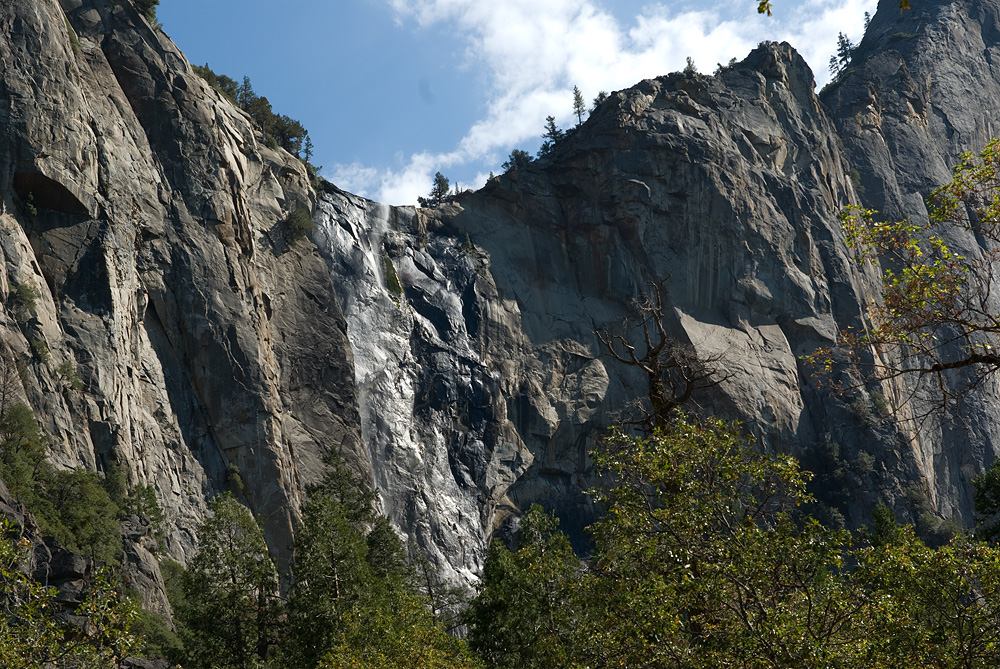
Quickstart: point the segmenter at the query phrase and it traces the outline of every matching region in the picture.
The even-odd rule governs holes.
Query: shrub
[[[383,258],[385,278],[386,288],[398,298],[402,296],[404,292],[403,287],[391,259],[388,255],[384,255]]]
[[[156,9],[159,3],[159,0],[136,0],[136,6],[146,19],[151,23],[157,24]]]
[[[287,238],[289,243],[292,244],[308,236],[315,228],[315,227],[308,209],[302,208],[297,208],[292,212],[287,221]]]
[[[46,364],[49,362],[51,357],[49,347],[46,341],[42,338],[35,338],[30,341],[31,348],[35,356],[41,363]]]
[[[80,49],[78,38],[67,16],[64,15],[65,23],[69,39],[73,52],[77,54],[79,53]]]
[[[26,283],[19,283],[12,293],[15,308],[20,312],[24,314],[33,314],[37,306],[38,292],[34,287]]]
[[[37,207],[35,206],[33,194],[29,192],[25,201],[25,210],[29,217],[34,218],[38,213]]]
[[[83,391],[83,382],[74,364],[70,361],[65,361],[59,365],[56,371],[68,385],[72,390],[79,391]]]

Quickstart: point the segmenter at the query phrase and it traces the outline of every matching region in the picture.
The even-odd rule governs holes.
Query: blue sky
[[[571,126],[572,87],[578,85],[588,101],[601,90],[619,90],[642,80],[682,69],[689,55],[701,71],[710,73],[718,63],[744,57],[761,39],[788,40],[811,64],[820,86],[828,79],[827,64],[841,30],[857,41],[861,36],[864,11],[875,12],[875,0],[774,0],[774,17],[760,17],[755,13],[756,0],[684,2],[646,2],[628,0],[286,0],[162,0],[157,14],[165,30],[191,61],[236,78],[249,75],[258,94],[267,96],[276,111],[302,121],[315,143],[314,162],[323,166],[323,175],[344,189],[390,204],[410,204],[429,190],[435,170],[465,187],[478,188],[515,147],[536,151],[547,115],[554,114],[560,126]]]

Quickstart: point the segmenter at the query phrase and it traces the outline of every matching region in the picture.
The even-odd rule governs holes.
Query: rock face
[[[316,241],[332,269],[354,351],[362,424],[387,510],[400,527],[413,528],[420,543],[465,574],[474,573],[489,537],[512,514],[536,502],[555,509],[580,546],[592,514],[585,491],[593,482],[588,453],[646,390],[646,378],[608,356],[596,334],[608,330],[640,343],[642,331],[625,326],[630,302],[662,284],[668,331],[706,358],[719,356],[724,382],[696,398],[714,411],[743,419],[765,448],[799,453],[819,443],[837,443],[847,461],[863,452],[878,465],[853,477],[854,492],[865,491],[848,510],[854,523],[864,522],[878,488],[903,489],[922,480],[912,440],[871,417],[867,392],[841,398],[817,390],[797,357],[834,341],[839,329],[860,323],[863,303],[878,292],[875,277],[861,274],[845,252],[837,214],[855,197],[833,125],[814,96],[811,71],[787,44],[768,44],[717,77],[670,75],[615,94],[549,156],[433,211],[390,208],[339,192],[325,194],[318,210]]]
[[[1000,4],[993,2],[921,2],[910,11],[900,12],[892,3],[882,2],[845,75],[822,94],[859,184],[858,197],[865,206],[879,210],[887,219],[927,222],[925,201],[933,189],[949,181],[962,152],[979,152],[991,138],[1000,136],[1000,74],[996,68],[1000,54]],[[1000,385],[990,377],[958,408],[961,420],[941,421],[939,415],[923,424],[915,437],[921,472],[939,515],[971,523],[972,495],[971,478],[991,464],[1000,448]],[[984,249],[970,231],[944,230],[949,245],[967,258],[980,257]],[[965,387],[966,377],[955,375],[946,380],[956,389]],[[988,308],[1000,312],[1000,303],[994,295]]]
[[[858,200],[892,215],[921,216],[926,192],[947,180],[959,151],[978,148],[992,135],[1000,82],[991,64],[1000,46],[996,2],[928,3],[901,15],[891,2],[878,11],[848,73],[818,99],[809,68],[788,44],[767,43],[716,76],[671,74],[614,94],[547,157],[434,209],[390,208],[327,186],[317,195],[294,156],[269,149],[249,119],[194,74],[178,50],[126,0],[8,0],[0,9],[0,194],[0,299],[0,332],[5,358],[21,363],[22,393],[52,437],[52,459],[60,466],[123,467],[131,484],[152,484],[168,516],[167,551],[180,560],[190,553],[209,499],[240,474],[244,500],[262,520],[273,552],[285,562],[305,485],[321,474],[323,454],[335,448],[379,488],[382,508],[452,581],[473,583],[490,539],[533,502],[556,510],[579,547],[594,513],[585,490],[595,482],[588,454],[647,390],[645,377],[607,355],[596,334],[605,331],[640,342],[630,303],[662,285],[666,328],[675,339],[720,363],[722,383],[694,397],[707,410],[742,419],[764,448],[801,454],[836,486],[848,524],[863,524],[877,499],[888,499],[904,517],[921,495],[939,516],[970,522],[969,478],[993,460],[1000,409],[990,388],[967,426],[901,427],[879,415],[882,397],[905,398],[906,385],[869,383],[841,395],[818,387],[798,357],[834,341],[839,329],[861,324],[865,306],[878,295],[877,277],[858,269],[845,251],[837,214]],[[317,227],[311,239],[289,244],[284,222],[296,208],[310,208]],[[136,553],[133,577],[157,591],[154,561]],[[132,545],[141,549],[143,528],[125,523]],[[84,382],[80,392],[66,381],[74,367]]]
[[[297,207],[312,207],[314,195],[302,164],[286,152],[269,150],[249,119],[197,77],[171,42],[143,19],[130,2],[14,0],[0,9],[0,129],[0,191],[3,195],[0,292],[5,304],[0,330],[7,355],[24,364],[24,393],[52,440],[51,458],[59,465],[102,469],[119,462],[132,484],[152,484],[168,516],[167,552],[182,560],[195,544],[194,529],[206,510],[206,500],[226,486],[227,470],[238,467],[246,501],[261,518],[276,555],[286,558],[303,484],[319,472],[322,455],[330,448],[344,448],[366,473],[371,471],[360,445],[351,353],[329,273],[311,244],[286,244],[283,221]],[[57,370],[78,369],[85,390],[76,393]],[[18,303],[16,287],[29,286],[39,295],[33,307]]]

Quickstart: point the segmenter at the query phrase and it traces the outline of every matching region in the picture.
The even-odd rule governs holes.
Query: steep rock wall
[[[330,189],[319,205],[316,240],[335,277],[355,358],[364,432],[387,510],[401,528],[412,528],[423,545],[462,573],[474,573],[488,539],[509,518],[535,501],[557,511],[579,547],[587,543],[583,529],[593,516],[585,490],[595,482],[588,454],[646,391],[646,377],[612,360],[596,335],[606,329],[639,343],[642,332],[624,327],[632,303],[662,281],[670,333],[705,357],[720,356],[725,381],[695,398],[710,410],[743,420],[764,448],[800,454],[819,443],[837,443],[846,461],[866,452],[875,467],[850,475],[849,523],[864,523],[879,494],[902,498],[906,489],[927,483],[916,437],[872,414],[870,391],[892,394],[896,389],[875,384],[843,394],[819,388],[797,357],[834,341],[841,328],[861,323],[864,304],[878,294],[876,276],[860,272],[845,250],[838,215],[855,197],[836,134],[813,91],[812,74],[787,44],[765,44],[717,77],[670,75],[615,94],[549,156],[434,209],[390,208]]]
[[[895,3],[882,1],[845,74],[823,91],[822,98],[844,144],[844,150],[856,172],[859,200],[887,219],[927,222],[928,212],[925,202],[932,190],[951,180],[953,168],[964,151],[979,152],[1000,130],[1000,5],[992,1],[935,1],[915,3],[910,11],[900,11]],[[947,414],[938,413],[921,423],[917,440],[927,490],[940,516],[972,523],[972,478],[992,463],[1000,447],[1000,387],[995,378],[988,378]],[[969,230],[941,230],[951,247],[970,260],[982,256],[984,245]],[[960,371],[944,379],[952,390],[963,393],[970,378]],[[940,396],[939,389],[930,386],[922,395],[935,399]],[[986,308],[1000,312],[1000,303],[994,295]]]
[[[798,357],[834,340],[839,329],[861,323],[865,305],[877,296],[877,276],[858,270],[844,249],[837,213],[857,198],[892,214],[919,215],[926,192],[947,179],[957,151],[977,148],[992,132],[996,81],[991,64],[999,41],[994,2],[930,3],[902,15],[881,7],[850,71],[818,101],[809,68],[787,44],[766,44],[715,77],[677,74],[645,81],[612,97],[549,156],[435,209],[391,208],[328,187],[318,198],[295,157],[268,149],[248,118],[196,76],[173,44],[123,0],[11,0],[0,7],[0,252],[0,334],[6,359],[20,362],[21,393],[52,436],[52,458],[60,465],[102,469],[119,462],[132,483],[151,483],[168,515],[168,552],[179,559],[189,553],[210,496],[227,487],[227,470],[239,468],[245,500],[261,518],[276,556],[286,559],[304,485],[320,474],[322,455],[336,448],[379,488],[382,507],[451,580],[473,583],[490,537],[534,501],[557,511],[579,547],[594,513],[585,491],[595,481],[588,453],[646,390],[646,379],[609,358],[595,334],[605,329],[638,341],[642,333],[623,324],[652,282],[664,285],[670,334],[706,356],[721,356],[727,378],[695,399],[707,409],[743,420],[764,448],[804,454],[817,444],[838,443],[843,459],[874,462],[847,475],[847,522],[862,524],[878,497],[900,502],[914,488],[928,491],[941,515],[969,521],[968,479],[993,458],[995,395],[985,390],[970,430],[935,424],[919,432],[873,415],[875,393],[903,398],[906,386],[871,383],[844,394],[817,387]],[[288,244],[283,221],[301,206],[315,211],[313,239]],[[85,389],[76,392],[58,370],[63,362],[79,369]],[[958,84],[964,66],[986,82],[970,91]],[[18,286],[31,286],[40,296],[33,309],[18,301]]]
[[[330,448],[344,448],[364,472],[371,473],[358,430],[351,354],[329,273],[310,243],[287,244],[282,223],[293,209],[312,206],[314,197],[303,165],[288,153],[268,149],[250,120],[192,72],[180,51],[127,2],[88,0],[12,0],[0,9],[0,175],[2,247],[0,336],[7,356],[21,364],[24,394],[52,439],[51,458],[59,465],[103,469],[117,461],[132,484],[152,484],[168,516],[167,551],[181,559],[194,547],[194,531],[211,496],[227,487],[227,470],[236,466],[245,485],[239,492],[261,519],[276,556],[287,559],[303,483],[319,475],[322,455]],[[64,362],[78,368],[85,389],[76,393],[55,371]],[[19,308],[14,288],[29,285],[40,295],[34,309]],[[32,353],[45,341],[51,359]]]

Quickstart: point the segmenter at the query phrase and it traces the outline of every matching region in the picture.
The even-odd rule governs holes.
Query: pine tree
[[[526,151],[519,149],[513,149],[508,159],[504,162],[502,166],[505,172],[515,169],[522,169],[528,166],[533,160],[532,156]]]
[[[546,117],[546,132],[541,136],[546,140],[541,146],[538,152],[538,157],[545,156],[553,150],[556,144],[565,137],[565,132],[556,126],[554,116],[550,115]]]
[[[578,126],[582,124],[582,117],[586,110],[586,105],[582,93],[578,87],[574,85],[573,94],[573,111],[578,119]]]
[[[593,113],[604,101],[608,99],[608,92],[601,90],[598,94],[593,100],[592,103],[591,113]]]
[[[437,207],[448,199],[450,194],[450,184],[448,179],[441,174],[441,172],[436,172],[434,179],[434,183],[428,197],[426,198],[418,197],[418,204],[422,207]]]
[[[199,547],[184,578],[185,606],[177,612],[186,628],[189,661],[185,666],[218,669],[250,669],[266,658],[276,641],[281,611],[278,595],[278,578],[260,527],[250,512],[229,493],[215,497],[210,507],[212,513],[198,529]]]
[[[854,52],[856,48],[851,41],[843,32],[838,34],[838,42],[836,54],[831,57],[829,63],[829,69],[834,78],[839,77],[846,69],[850,63]]]

